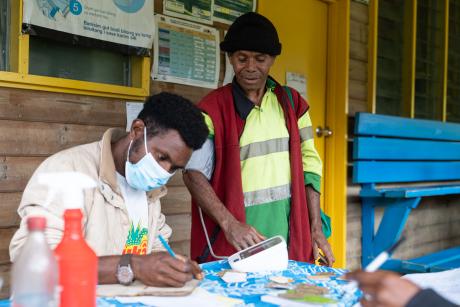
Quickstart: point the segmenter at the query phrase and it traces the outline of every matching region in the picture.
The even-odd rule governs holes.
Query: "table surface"
[[[359,289],[351,293],[343,291],[343,285],[347,282],[337,278],[345,273],[346,270],[319,266],[307,263],[293,261],[289,261],[288,269],[281,272],[248,273],[247,282],[237,283],[226,283],[217,275],[221,270],[230,269],[229,263],[225,260],[202,264],[201,266],[205,274],[205,279],[201,282],[199,287],[211,293],[242,300],[246,305],[253,306],[276,306],[261,301],[261,296],[271,293],[275,291],[264,286],[270,281],[270,277],[275,276],[285,276],[293,279],[295,283],[308,283],[326,287],[329,289],[329,296],[340,303],[334,304],[334,306],[352,306],[359,300],[360,294]],[[98,307],[114,306],[112,307],[127,306],[120,303],[114,298],[98,298],[97,303]],[[320,272],[332,272],[337,274],[333,277],[323,281],[310,279],[308,277]],[[0,307],[10,306],[9,301],[0,301]],[[129,306],[137,307],[146,306],[142,304],[130,304]]]

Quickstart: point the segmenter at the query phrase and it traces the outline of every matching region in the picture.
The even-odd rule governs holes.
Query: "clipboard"
[[[113,297],[117,296],[121,297],[144,296],[186,296],[192,293],[193,291],[198,285],[200,281],[195,279],[193,279],[188,282],[182,287],[178,288],[172,287],[151,287],[145,285],[139,281],[134,281],[130,286],[126,286],[119,284],[114,284],[98,285],[96,291],[96,295],[99,297]]]

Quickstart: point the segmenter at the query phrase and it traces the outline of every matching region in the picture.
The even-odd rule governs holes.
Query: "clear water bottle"
[[[29,217],[27,223],[29,233],[18,259],[13,263],[12,274],[12,307],[52,307],[57,306],[58,302],[57,296],[58,270],[56,260],[47,243],[44,232],[46,227],[46,219],[43,217]]]

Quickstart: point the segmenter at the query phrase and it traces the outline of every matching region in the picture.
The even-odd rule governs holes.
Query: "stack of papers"
[[[131,297],[117,297],[114,299],[123,304],[133,304],[140,303],[148,306],[167,307],[187,306],[200,307],[216,307],[214,306],[231,307],[245,303],[242,300],[230,298],[215,294],[213,294],[201,288],[196,288],[190,295],[178,297],[145,296]]]
[[[460,269],[454,269],[441,272],[431,273],[426,273],[406,274],[403,278],[410,280],[422,288],[430,288],[434,290],[445,298],[457,304],[460,304]]]

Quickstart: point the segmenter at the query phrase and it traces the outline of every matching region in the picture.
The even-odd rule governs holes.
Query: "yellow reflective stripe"
[[[255,157],[242,161],[241,162],[243,192],[259,190],[282,185],[289,184],[291,180],[290,175],[290,167],[289,152],[280,152],[267,155]]]
[[[283,152],[289,150],[289,138],[285,137],[286,138],[280,138],[259,142],[255,142],[242,147],[240,147],[240,160],[243,161],[250,158],[256,157],[278,152]]]
[[[290,184],[283,185],[254,191],[246,192],[244,194],[244,202],[246,208],[251,206],[258,205],[290,198],[291,192]]]
[[[214,132],[214,128],[213,123],[211,117],[207,114],[203,112],[202,112],[204,119],[209,131],[209,136],[212,137],[213,137],[215,133]]]
[[[317,151],[316,150],[314,146],[314,140],[312,139],[308,139],[310,140],[304,141],[301,144],[302,157],[303,169],[304,172],[309,172],[314,173],[320,176],[322,176],[322,162]]]
[[[300,136],[301,140],[301,142],[308,140],[313,139],[313,130],[311,126],[307,126],[309,127],[306,127],[299,129]]]

